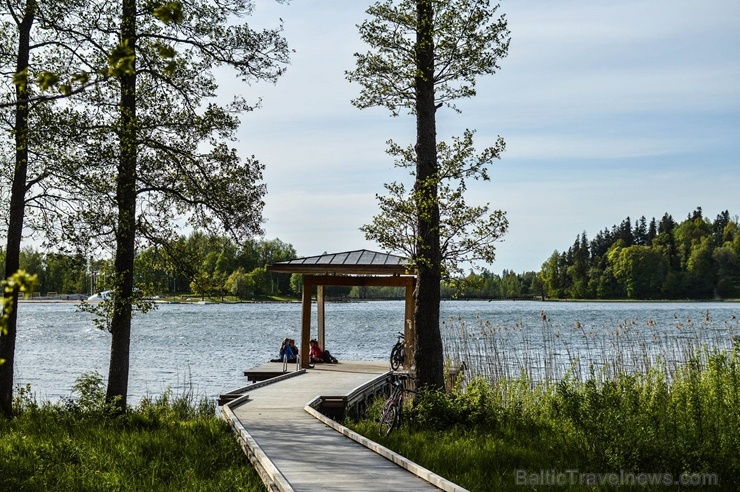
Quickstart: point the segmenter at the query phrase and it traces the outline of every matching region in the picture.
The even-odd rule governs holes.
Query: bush
[[[412,411],[410,420],[419,428],[442,431],[458,426],[465,428],[475,427],[481,429],[494,428],[498,421],[498,417],[501,412],[500,402],[495,399],[493,389],[489,383],[483,378],[475,378],[469,383],[464,391],[457,389],[450,393],[446,393],[441,390],[427,390],[419,393]]]

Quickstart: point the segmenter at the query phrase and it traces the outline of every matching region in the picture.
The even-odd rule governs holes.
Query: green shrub
[[[476,427],[483,428],[493,427],[497,424],[500,411],[500,403],[495,400],[493,389],[485,379],[479,378],[473,378],[464,390],[457,389],[449,394],[441,390],[423,391],[418,394],[411,415],[411,421],[419,428],[434,430],[446,430],[459,425],[464,428]]]

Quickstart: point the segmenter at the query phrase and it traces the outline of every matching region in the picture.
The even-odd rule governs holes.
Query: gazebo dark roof
[[[278,262],[266,267],[270,271],[284,273],[317,274],[333,275],[337,274],[348,275],[400,275],[409,273],[409,264],[408,259],[400,256],[366,250],[356,250],[347,252],[319,255]]]

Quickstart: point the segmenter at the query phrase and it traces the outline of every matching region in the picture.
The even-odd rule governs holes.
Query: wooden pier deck
[[[407,491],[444,490],[457,491],[464,490],[386,449],[355,435],[363,445],[348,437],[353,432],[315,412],[308,404],[317,401],[317,397],[328,396],[330,400],[351,395],[353,391],[375,380],[379,385],[388,374],[388,362],[343,362],[339,364],[316,365],[316,368],[294,372],[244,388],[244,395],[224,405],[223,414],[237,433],[243,448],[271,490],[288,491],[381,491],[402,490]]]

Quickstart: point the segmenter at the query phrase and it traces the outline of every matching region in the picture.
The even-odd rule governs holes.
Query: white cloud
[[[477,146],[491,145],[497,134],[507,139],[507,150],[491,172],[492,182],[473,189],[471,197],[508,211],[511,229],[492,269],[537,270],[554,249],[565,250],[584,229],[590,237],[628,217],[661,217],[666,211],[679,220],[700,205],[711,218],[724,209],[740,213],[735,185],[740,179],[740,61],[740,8],[735,0],[586,2],[571,0],[548,2],[520,0],[501,4],[501,12],[507,13],[512,36],[511,52],[497,75],[480,80],[478,98],[460,102],[463,114],[439,111],[438,135],[442,140],[467,128],[477,129]],[[244,117],[238,145],[245,155],[254,154],[267,165],[267,235],[292,243],[301,255],[370,247],[357,229],[378,212],[374,194],[383,192],[382,183],[405,178],[385,153],[385,140],[412,143],[415,133],[413,117],[389,118],[385,109],[357,110],[350,103],[360,87],[345,81],[344,72],[354,67],[353,52],[365,50],[355,30],[370,2],[295,0],[286,6],[260,1],[257,13],[263,25],[282,15],[289,44],[297,50],[286,75],[274,86],[259,83],[247,88],[247,95],[263,97],[263,108]]]

